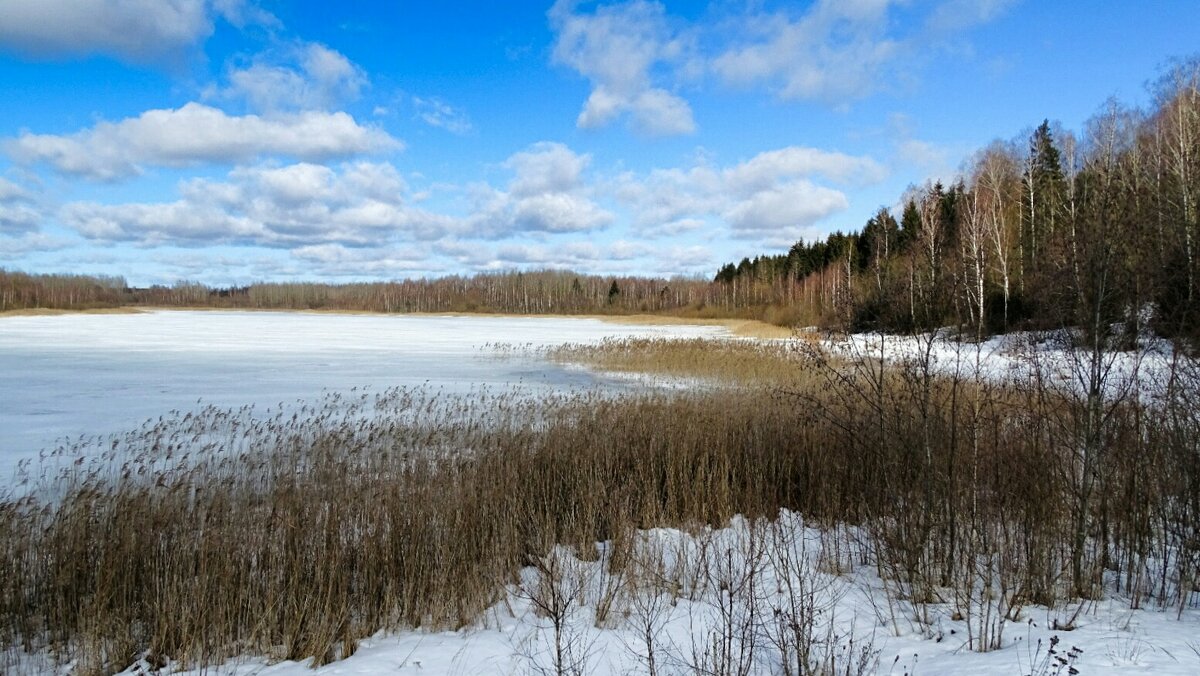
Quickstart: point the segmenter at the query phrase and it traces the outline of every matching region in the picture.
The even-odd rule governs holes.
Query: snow
[[[878,358],[882,349],[888,363],[920,367],[927,352],[931,372],[970,379],[976,376],[992,382],[1020,384],[1038,379],[1063,391],[1081,393],[1087,390],[1088,361],[1092,354],[1085,349],[1075,350],[1065,347],[1070,338],[1061,332],[1018,332],[994,336],[978,343],[954,340],[944,332],[907,336],[867,333],[825,339],[821,342],[834,353],[850,357]],[[1147,401],[1160,391],[1171,365],[1174,350],[1167,341],[1147,337],[1142,339],[1137,350],[1107,352],[1099,356],[1105,372],[1103,390],[1110,395],[1136,391]]]
[[[1200,674],[1200,611],[1189,609],[1177,618],[1176,610],[1129,610],[1127,600],[1117,597],[1054,608],[1030,607],[1004,628],[1002,648],[986,653],[973,652],[967,644],[967,627],[948,602],[928,606],[928,623],[917,622],[912,604],[886,600],[882,583],[871,566],[856,565],[849,552],[832,558],[822,531],[805,523],[800,516],[785,511],[774,521],[751,524],[739,517],[723,529],[688,532],[666,528],[643,531],[638,536],[639,551],[680,590],[677,596],[643,587],[639,597],[630,581],[637,564],[628,564],[624,581],[611,574],[603,546],[594,555],[578,558],[562,547],[551,554],[559,572],[557,587],[570,602],[560,636],[577,674],[648,674],[646,643],[638,627],[651,626],[658,674],[695,673],[714,632],[720,633],[723,606],[735,622],[755,616],[760,624],[750,636],[751,674],[782,673],[781,652],[771,641],[781,635],[769,626],[790,606],[784,578],[806,583],[812,592],[817,655],[831,654],[843,665],[847,654],[867,654],[871,668],[867,673],[942,675],[1068,674],[1067,668],[1045,662],[1052,638],[1058,637],[1057,654],[1065,657],[1073,647],[1079,650],[1069,664],[1084,674]],[[547,592],[534,568],[527,568],[501,601],[472,626],[456,632],[408,631],[377,635],[361,643],[354,655],[313,670],[311,663],[244,658],[201,670],[184,670],[177,673],[282,676],[365,674],[467,674],[554,673],[554,628],[549,618],[535,610],[532,598]],[[714,562],[731,561],[732,577],[698,565],[702,551]],[[740,589],[751,566],[760,574],[752,594],[730,594],[722,589]],[[607,616],[599,620],[597,610],[604,598],[613,599]],[[1074,630],[1053,629],[1073,618]],[[781,564],[783,551],[792,553],[791,564]],[[736,637],[731,644],[736,650],[743,642]]]
[[[162,311],[132,314],[0,317],[0,485],[9,480],[18,463],[68,437],[101,436],[137,427],[142,421],[172,412],[198,409],[199,403],[235,408],[254,403],[260,408],[319,398],[323,391],[347,391],[352,388],[426,385],[449,392],[465,392],[480,386],[551,388],[630,386],[614,379],[537,360],[530,349],[521,354],[504,346],[542,347],[569,342],[594,343],[610,337],[696,337],[724,335],[724,329],[706,326],[625,325],[593,319],[460,316],[360,315],[287,312]]]

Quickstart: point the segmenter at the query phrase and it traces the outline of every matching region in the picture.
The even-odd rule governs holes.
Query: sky
[[[1079,131],[1110,97],[1141,108],[1153,101],[1147,86],[1172,59],[1196,55],[1200,2],[1163,0],[1142,3],[1009,0],[925,0],[493,2],[284,2],[280,0],[0,0],[0,269],[116,275],[137,286],[189,280],[219,286],[290,280],[345,282],[554,267],[601,275],[710,276],[722,264],[860,227],[879,207],[895,208],[906,190],[932,180],[953,181],[972,154],[995,139],[1019,141],[1045,118]]]

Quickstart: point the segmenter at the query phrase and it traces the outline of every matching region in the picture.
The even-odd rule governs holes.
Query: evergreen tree
[[[1022,234],[1021,243],[1023,268],[1028,271],[1035,271],[1040,268],[1046,244],[1053,237],[1056,227],[1056,220],[1061,210],[1067,190],[1062,168],[1061,154],[1054,141],[1047,119],[1031,135],[1023,179],[1024,185],[1022,204]]]
[[[898,248],[904,250],[908,248],[912,242],[916,241],[921,230],[921,217],[919,208],[914,199],[909,199],[906,204],[902,214],[898,239]]]

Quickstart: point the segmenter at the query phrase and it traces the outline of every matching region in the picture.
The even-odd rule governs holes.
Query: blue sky
[[[283,2],[267,0],[0,0],[0,267],[12,270],[123,275],[134,285],[192,280],[218,285],[289,279],[350,281],[553,267],[598,274],[711,275],[719,264],[860,226],[880,206],[894,206],[905,189],[934,177],[951,180],[970,154],[995,139],[1018,139],[1045,117],[1078,131],[1109,96],[1139,107],[1151,101],[1145,85],[1169,59],[1195,55],[1200,3],[1184,0],[1079,3],[1008,0],[886,0],[655,2]]]

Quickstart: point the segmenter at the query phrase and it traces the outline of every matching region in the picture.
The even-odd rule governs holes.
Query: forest
[[[994,141],[967,161],[954,185],[935,182],[908,190],[899,216],[883,207],[857,232],[834,232],[823,241],[797,242],[786,254],[761,256],[721,267],[714,280],[757,302],[801,304],[796,312],[811,324],[836,325],[855,330],[913,331],[955,325],[984,336],[1019,328],[1105,327],[1118,324],[1129,338],[1149,329],[1160,335],[1196,337],[1200,327],[1197,244],[1200,228],[1196,205],[1200,181],[1200,63],[1177,63],[1153,85],[1154,107],[1142,111],[1109,99],[1078,134],[1047,121],[1012,141]]]

